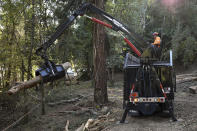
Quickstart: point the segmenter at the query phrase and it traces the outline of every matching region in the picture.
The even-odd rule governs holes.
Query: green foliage
[[[116,35],[112,33],[108,33],[108,40],[106,44],[108,43],[109,45],[109,50],[106,62],[107,66],[107,68],[112,68],[116,67],[117,68],[122,69],[124,61],[123,52],[124,45],[122,41],[119,37],[119,36]]]
[[[150,2],[148,7],[147,14],[147,21],[149,21],[145,29],[146,31],[146,35],[152,34],[150,33],[156,31],[160,33],[162,40],[163,51],[162,53],[164,58],[167,58],[169,55],[168,50],[171,49],[173,50],[173,57],[175,61],[175,63],[182,64],[186,67],[194,61],[196,57],[195,49],[196,47],[196,40],[197,36],[195,31],[197,28],[196,24],[197,16],[195,15],[197,10],[196,6],[197,4],[195,0],[184,0],[180,1],[175,1],[175,3],[171,5],[168,3],[163,2],[165,1],[154,1]],[[149,35],[149,39],[150,38],[152,37]]]
[[[66,21],[68,15],[78,8],[82,1],[74,0],[53,0],[49,1],[45,0],[35,0],[34,12],[33,9],[32,0],[2,0],[0,8],[0,86],[3,87],[9,86],[7,84],[17,81],[27,79],[28,66],[32,66],[31,73],[38,66],[41,64],[42,60],[35,54],[35,50],[49,38],[59,24]],[[156,31],[160,33],[162,39],[163,53],[166,57],[169,55],[168,50],[172,48],[175,62],[182,64],[186,67],[195,61],[197,55],[196,51],[197,47],[197,14],[196,16],[197,8],[197,4],[196,0],[182,0],[174,5],[165,5],[162,0],[107,0],[105,7],[106,12],[110,14],[129,27],[134,29],[134,31],[142,35],[149,43],[153,42],[152,32]],[[47,53],[50,59],[57,63],[62,63],[68,61],[72,62],[76,70],[88,73],[88,77],[91,76],[93,65],[93,44],[92,46],[93,23],[84,17],[79,17],[70,28],[65,31],[64,33],[49,50]],[[106,33],[108,40],[106,41],[107,63],[108,68],[116,67],[117,68],[122,68],[123,59],[125,52],[129,52],[133,53],[131,49],[123,42],[123,40],[119,34],[113,31],[106,29]],[[33,14],[35,15],[34,40],[33,47],[31,42],[32,34],[32,18]],[[130,38],[131,42],[138,46],[133,38]],[[29,58],[31,61],[32,65],[29,65]],[[32,56],[30,56],[32,51]]]
[[[188,28],[186,29],[185,30],[180,32],[181,33],[176,32],[175,31],[176,35],[175,34],[172,40],[172,44],[174,53],[174,60],[178,61],[179,63],[183,63],[185,68],[186,67],[188,66],[188,65],[193,63],[197,55],[197,40],[190,34],[190,30]]]
[[[174,53],[174,60],[175,60],[179,63],[183,63],[184,67],[186,67],[193,63],[194,62],[196,57],[197,57],[196,49],[197,47],[196,43],[197,41],[196,37],[197,35],[195,29],[196,31],[197,27],[195,20],[197,20],[197,16],[195,14],[197,9],[196,7],[197,3],[193,0],[188,0],[190,1],[185,1],[184,5],[181,5],[176,8],[177,13],[175,18],[176,22],[176,27],[175,27],[171,42],[172,42],[172,46]]]
[[[184,55],[182,63],[183,62],[184,62],[184,66],[188,66],[188,65],[193,63],[196,57],[197,53],[197,42],[193,37],[189,36],[186,40],[182,42],[182,44],[184,47]]]
[[[124,61],[124,57],[118,54],[119,55],[113,55],[108,57],[107,60],[107,67],[109,68],[116,67],[120,69],[123,67],[124,66],[122,66]]]

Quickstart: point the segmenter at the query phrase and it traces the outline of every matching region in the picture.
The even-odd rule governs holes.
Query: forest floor
[[[107,118],[100,120],[102,121],[94,126],[100,127],[95,130],[112,131],[175,131],[187,131],[197,131],[197,94],[193,94],[189,92],[189,87],[197,84],[197,71],[193,71],[191,72],[181,73],[177,75],[177,91],[175,94],[174,109],[175,107],[175,115],[178,120],[177,122],[172,122],[170,117],[166,117],[160,113],[157,113],[151,116],[143,116],[133,117],[127,116],[128,124],[116,124],[121,118],[123,113],[122,104],[122,98],[123,76],[120,74],[116,76],[116,84],[112,87],[108,87],[108,91],[109,103],[105,105],[95,105],[93,101],[93,95],[94,91],[92,87],[90,81],[84,82],[70,86],[64,86],[58,87],[50,90],[46,98],[46,114],[41,116],[41,106],[33,113],[29,115],[29,121],[25,124],[19,123],[14,127],[9,130],[16,131],[20,130],[29,131],[64,131],[68,119],[70,123],[69,126],[69,131],[75,130],[83,124],[81,123],[86,123],[89,118],[91,118],[98,121],[101,117],[100,116],[107,114]],[[95,128],[90,129],[94,130]]]

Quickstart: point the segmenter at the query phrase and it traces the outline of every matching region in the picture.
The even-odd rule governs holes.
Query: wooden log
[[[183,79],[177,80],[177,84],[181,84],[187,82],[197,81],[197,77],[196,77],[190,76],[192,77],[181,78]]]
[[[86,113],[88,113],[93,114],[93,110],[91,109],[86,108],[82,108],[82,109],[76,111],[70,110],[72,111],[60,111],[56,113],[65,114],[71,114],[78,115],[82,115]]]
[[[9,90],[7,93],[10,95],[14,94],[21,90],[21,89],[30,88],[34,87],[35,86],[41,82],[42,81],[42,77],[40,76],[38,76],[28,81],[24,82],[21,83],[21,84],[14,86],[10,89]],[[61,64],[66,71],[70,66],[71,68],[71,64],[69,62],[65,62],[67,63]]]
[[[74,99],[66,100],[62,100],[58,102],[52,103],[48,103],[49,106],[52,106],[66,103],[72,103],[76,102],[80,100],[80,98],[72,98]]]
[[[8,94],[11,95],[16,93],[22,89],[26,88],[30,88],[35,86],[39,83],[41,82],[42,78],[41,76],[38,76],[28,81],[24,82],[21,84],[14,86],[10,89],[9,88]]]

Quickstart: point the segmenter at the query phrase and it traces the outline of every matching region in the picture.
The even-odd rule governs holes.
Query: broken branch
[[[68,119],[65,127],[65,131],[70,131],[68,129],[69,125],[69,121]]]

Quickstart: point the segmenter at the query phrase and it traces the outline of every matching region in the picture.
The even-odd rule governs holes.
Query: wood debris
[[[69,125],[69,121],[68,119],[65,127],[65,131],[70,131],[68,129]]]
[[[189,87],[189,89],[190,93],[195,94],[197,93],[197,86],[193,86]]]
[[[106,115],[102,115],[100,116],[96,119],[91,118],[87,120],[86,124],[82,123],[83,124],[74,131],[99,131],[103,129],[104,129],[104,124],[102,123],[111,122],[115,121],[115,119],[109,119],[110,112],[109,111]],[[69,131],[68,128],[68,120],[67,123],[65,127],[65,131]]]

